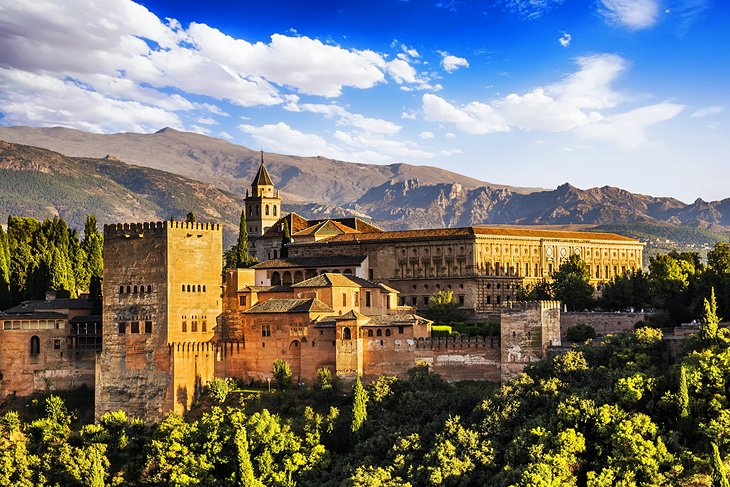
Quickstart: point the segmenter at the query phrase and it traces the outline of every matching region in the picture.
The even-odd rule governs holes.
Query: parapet
[[[203,231],[221,231],[221,225],[217,223],[208,223],[173,221],[158,221],[156,222],[130,223],[121,223],[104,225],[104,236],[105,240],[114,239],[126,239],[134,237],[141,238],[148,236],[158,237],[165,235],[167,229],[177,229]]]
[[[485,338],[480,336],[470,337],[459,336],[455,337],[420,338],[416,339],[416,349],[421,350],[454,350],[477,349],[484,349],[498,347],[500,346],[500,337],[489,337]]]
[[[534,311],[552,309],[560,309],[561,305],[560,301],[552,300],[542,300],[540,301],[518,301],[506,303],[500,308],[501,314],[519,313],[529,311]]]

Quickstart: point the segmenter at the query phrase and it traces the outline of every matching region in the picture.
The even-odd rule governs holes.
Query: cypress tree
[[[703,339],[708,340],[716,338],[720,320],[717,314],[717,305],[715,295],[714,286],[711,290],[710,300],[704,299],[704,307],[703,314],[700,321],[700,334]]]
[[[360,430],[367,418],[367,401],[368,399],[367,392],[362,385],[359,374],[358,376],[357,374],[355,383],[353,387],[353,408],[351,428],[352,433]]]
[[[0,226],[0,310],[3,310],[11,306],[10,283],[10,252],[8,238],[6,233],[2,226]]]
[[[686,370],[684,366],[681,366],[680,371],[680,378],[678,395],[679,395],[678,402],[679,400],[680,418],[687,418],[689,415],[689,397],[687,381]]]
[[[101,278],[103,274],[103,237],[99,231],[95,215],[91,214],[86,216],[84,228],[84,237],[82,243],[82,247],[86,254],[87,266],[90,276]]]
[[[248,243],[248,236],[245,210],[244,208],[241,212],[239,228],[239,235],[234,251],[234,266],[238,268],[249,266]]]
[[[288,245],[291,241],[291,235],[288,220],[284,219],[282,226],[282,241],[280,254],[282,258],[288,257]]]
[[[91,275],[89,267],[88,258],[86,253],[82,246],[75,229],[70,231],[69,242],[69,253],[70,261],[72,265],[73,275],[75,282],[75,288],[79,290],[85,291],[89,290],[90,279]]]
[[[257,485],[251,460],[245,425],[239,423],[235,435],[235,442],[237,458],[236,477],[235,485],[238,487],[252,487]]]
[[[186,222],[189,223],[195,223],[195,216],[193,212],[189,212],[186,216]]]
[[[730,487],[730,483],[728,480],[724,465],[717,444],[713,442],[711,444],[711,456],[710,460],[712,472],[712,483],[713,487]]]

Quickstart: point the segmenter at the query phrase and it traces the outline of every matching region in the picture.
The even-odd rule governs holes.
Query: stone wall
[[[498,337],[491,338],[473,337],[463,339],[451,337],[452,338],[418,339],[416,343],[416,362],[429,365],[432,371],[438,373],[446,380],[454,381],[465,380],[478,380],[499,381],[501,368],[500,357],[500,346]]]
[[[565,340],[567,330],[571,327],[580,324],[588,325],[594,328],[598,336],[632,331],[636,323],[640,321],[645,321],[652,315],[648,313],[598,312],[569,312],[561,314],[561,337]]]

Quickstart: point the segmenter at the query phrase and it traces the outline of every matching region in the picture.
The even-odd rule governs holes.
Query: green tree
[[[281,258],[288,258],[288,246],[291,242],[291,230],[289,227],[289,219],[285,218],[282,223],[282,239],[280,253]]]
[[[689,417],[689,393],[687,381],[687,376],[686,369],[683,364],[680,368],[680,373],[678,393],[678,398],[679,414],[680,418],[685,418]]]
[[[711,451],[710,460],[712,473],[713,487],[730,487],[730,483],[728,480],[724,464],[721,457],[717,444],[713,442],[711,445]]]
[[[91,277],[103,278],[103,237],[98,228],[96,218],[94,214],[86,215],[84,227],[84,236],[81,245],[86,254],[88,271]]]
[[[525,301],[554,300],[554,294],[553,283],[543,279],[533,284],[527,284],[524,288],[519,291],[519,297]]]
[[[188,212],[186,216],[186,222],[189,223],[194,223],[197,221],[193,212]]]
[[[368,396],[367,392],[362,385],[359,375],[357,375],[356,380],[353,386],[353,404],[351,428],[352,433],[360,430],[367,419],[367,406]]]
[[[233,267],[239,268],[248,266],[250,262],[248,251],[248,235],[246,218],[245,209],[241,211],[239,229],[239,234],[237,242],[234,247],[233,252]]]
[[[7,233],[0,224],[0,311],[10,307],[12,301],[10,291],[10,250]]]
[[[582,324],[578,324],[568,328],[566,332],[566,339],[571,342],[583,342],[587,340],[596,338],[596,333],[594,328],[588,325]]]
[[[671,252],[667,254],[663,254],[650,258],[649,269],[649,287],[651,291],[652,303],[655,307],[665,310],[674,324],[689,321],[692,317],[690,309],[694,284],[701,267],[698,261],[698,256],[694,253],[683,253]]]
[[[717,306],[715,297],[714,288],[712,288],[709,301],[705,298],[704,303],[704,308],[702,316],[700,320],[700,334],[703,339],[708,340],[715,339],[717,336],[720,319],[717,315]]]
[[[235,483],[236,487],[254,487],[260,484],[256,480],[250,454],[245,421],[245,418],[241,412],[234,412],[232,415],[232,422],[235,428],[235,434],[234,441],[236,453],[236,462]]]
[[[458,322],[464,321],[467,317],[467,313],[454,301],[452,290],[442,290],[437,292],[430,297],[430,303],[425,313],[426,317],[439,324]]]
[[[277,358],[273,364],[273,376],[275,381],[277,385],[280,390],[284,390],[290,384],[292,379],[292,375],[291,368],[289,363],[281,359]]]
[[[590,307],[592,304],[592,297],[594,290],[589,282],[590,276],[588,268],[584,261],[576,254],[572,254],[562,263],[556,272],[552,274],[554,293],[555,298],[562,302],[571,310],[578,310]]]

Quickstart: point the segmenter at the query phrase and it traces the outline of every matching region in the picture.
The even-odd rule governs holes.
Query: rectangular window
[[[500,296],[496,296],[496,303],[498,306],[501,302],[501,298]]]
[[[196,320],[195,320],[191,322],[191,330],[192,332],[196,332],[198,331],[198,327],[197,324],[198,324]]]
[[[270,325],[262,325],[262,332],[261,336],[264,337],[269,337],[271,334]]]
[[[539,277],[539,264],[536,263],[534,267],[534,271],[535,271],[534,275],[535,277]]]
[[[371,293],[370,291],[366,291],[365,297],[366,299],[365,305],[366,307],[370,307],[371,305]]]
[[[491,304],[491,296],[487,296],[486,299],[486,304],[489,304],[487,305]]]
[[[525,263],[524,270],[525,276],[529,276],[529,263]]]
[[[247,304],[247,296],[243,295],[239,296],[239,305],[242,306],[246,306]]]
[[[118,324],[118,334],[122,334],[121,335],[125,334],[126,330],[126,323],[122,322],[121,322],[119,323]]]
[[[59,350],[61,347],[61,340],[59,339],[54,339],[54,348],[55,350]]]
[[[355,291],[354,294],[354,306],[360,306],[360,300],[359,291]]]
[[[400,304],[401,306],[405,306],[406,304],[406,297],[402,296],[400,298]]]
[[[137,321],[133,321],[135,322],[131,322],[131,328],[130,332],[133,334],[139,334],[139,322]]]
[[[182,332],[187,332],[187,323],[186,321],[182,321]]]
[[[398,332],[399,334],[403,334],[404,332],[404,327],[402,326],[398,326]]]
[[[371,269],[369,269],[369,279],[372,280],[374,279],[374,271],[371,267]]]
[[[144,330],[145,334],[151,334],[152,332],[152,321],[145,321],[144,328]]]
[[[424,305],[428,305],[429,303],[429,298],[428,296],[424,296],[423,299],[423,303]]]
[[[610,269],[608,265],[606,265],[605,268],[605,273],[604,278],[606,278],[606,279],[610,277]]]
[[[595,272],[595,276],[596,278],[600,278],[600,266],[596,265]]]
[[[412,297],[412,302],[415,307],[417,304],[417,297],[415,296]]]
[[[551,274],[553,273],[553,265],[554,264],[550,263],[548,265],[548,273]]]
[[[342,305],[343,307],[347,306],[347,297],[346,293],[342,293]]]
[[[460,305],[464,305],[464,303],[465,297],[462,295],[461,294],[458,298],[459,303]]]
[[[205,321],[202,321],[202,332],[205,333],[207,332],[207,321],[203,320]]]
[[[386,295],[386,307],[387,309],[391,309],[391,297],[390,295]]]

